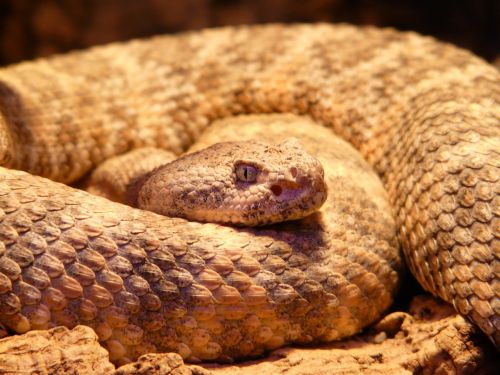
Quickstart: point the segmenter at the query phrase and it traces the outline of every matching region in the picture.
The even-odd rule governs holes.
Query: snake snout
[[[270,188],[275,197],[280,197],[285,196],[290,197],[290,195],[296,195],[301,193],[306,187],[299,184],[293,181],[286,180],[282,180],[271,185]]]
[[[288,199],[292,199],[298,197],[302,195],[306,192],[310,190],[312,183],[311,179],[303,175],[302,176],[298,176],[296,171],[294,175],[288,178],[280,179],[271,184],[269,188],[273,194],[277,198]]]

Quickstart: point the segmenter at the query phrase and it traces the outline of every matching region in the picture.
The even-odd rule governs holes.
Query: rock
[[[150,353],[142,356],[135,362],[121,366],[116,370],[115,375],[211,375],[210,371],[197,366],[186,366],[183,361],[180,355],[173,353]]]
[[[0,340],[0,374],[10,374],[14,375],[35,373],[40,374],[111,374],[115,367],[109,362],[108,352],[99,345],[97,336],[91,328],[83,326],[78,326],[71,330],[65,327],[58,327],[45,331],[32,331],[22,335],[12,336]]]

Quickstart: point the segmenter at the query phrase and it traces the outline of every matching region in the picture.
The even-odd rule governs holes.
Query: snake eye
[[[254,166],[242,164],[236,166],[236,175],[238,180],[244,182],[253,182],[256,180],[257,176],[257,170]]]

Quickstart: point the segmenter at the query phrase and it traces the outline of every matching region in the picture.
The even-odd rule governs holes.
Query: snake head
[[[322,165],[316,158],[305,152],[296,139],[288,139],[277,145],[269,145],[251,141],[218,143],[197,152],[186,155],[158,169],[149,175],[138,191],[137,207],[168,216],[182,217],[191,220],[246,226],[254,226],[300,219],[317,210],[326,201],[327,191]]]

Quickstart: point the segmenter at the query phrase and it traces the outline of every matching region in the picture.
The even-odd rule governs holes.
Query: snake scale
[[[351,335],[378,318],[389,305],[395,291],[400,264],[393,258],[397,247],[388,236],[382,241],[354,238],[354,245],[338,245],[351,238],[349,231],[337,230],[339,238],[327,238],[325,243],[341,252],[332,256],[315,250],[324,244],[305,230],[297,233],[243,230],[164,217],[120,205],[49,180],[70,184],[80,179],[109,157],[150,145],[182,154],[213,121],[244,114],[291,113],[308,116],[351,143],[380,176],[387,191],[407,266],[425,289],[453,304],[459,312],[469,317],[498,345],[500,341],[500,217],[500,79],[498,71],[467,51],[412,33],[344,25],[314,25],[232,27],[119,43],[0,69],[0,164],[0,256],[0,324],[19,334],[31,329],[83,323],[94,328],[115,362],[127,362],[148,351],[176,351],[189,360],[226,360],[253,355],[292,342],[328,341]],[[342,202],[346,217],[365,215],[351,208],[360,202]],[[383,227],[386,220],[365,216],[366,222]]]

